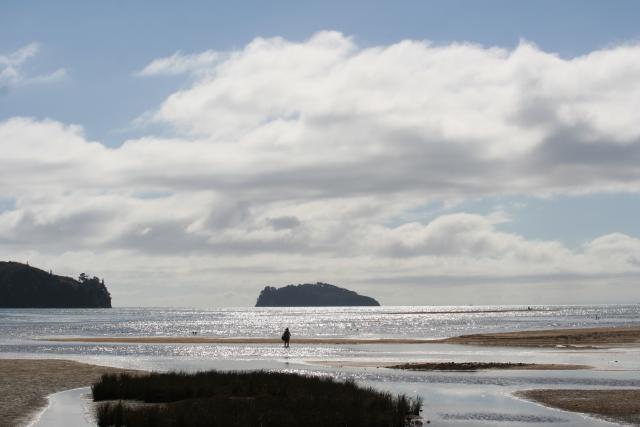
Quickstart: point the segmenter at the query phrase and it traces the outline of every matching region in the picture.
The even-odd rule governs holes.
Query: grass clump
[[[212,427],[216,426],[235,427],[291,427],[304,425],[308,427],[403,427],[409,415],[418,415],[422,404],[420,399],[410,399],[403,395],[397,396],[356,385],[354,381],[340,382],[330,378],[310,377],[287,373],[258,371],[252,372],[228,372],[209,371],[192,374],[182,373],[155,373],[145,376],[138,376],[126,374],[106,374],[92,388],[94,401],[109,401],[97,407],[98,426],[157,427]]]

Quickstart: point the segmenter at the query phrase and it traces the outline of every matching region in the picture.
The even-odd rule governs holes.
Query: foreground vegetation
[[[180,373],[154,373],[145,376],[125,375],[105,375],[92,388],[94,401],[110,401],[97,406],[98,426],[159,427],[241,426],[284,427],[295,426],[320,427],[343,426],[356,427],[403,427],[409,415],[418,415],[421,407],[421,401],[357,386],[353,381],[339,382],[329,378],[308,377],[295,374],[259,371],[251,372],[224,372],[210,371],[192,374]]]

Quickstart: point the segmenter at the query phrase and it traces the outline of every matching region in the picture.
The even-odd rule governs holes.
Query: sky
[[[8,1],[0,4],[0,260],[22,261],[61,274],[76,276],[83,272],[105,278],[116,306],[252,306],[263,287],[326,281],[376,298],[385,305],[582,304],[640,302],[640,33],[640,3],[633,1],[489,1],[324,2]]]

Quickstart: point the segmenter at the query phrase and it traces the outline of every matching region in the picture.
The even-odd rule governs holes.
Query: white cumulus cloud
[[[500,228],[511,217],[499,210],[487,216],[455,211],[456,203],[469,198],[517,195],[541,196],[608,191],[637,192],[640,188],[640,132],[635,111],[640,92],[640,44],[612,47],[574,58],[562,58],[524,41],[511,50],[467,44],[435,45],[426,41],[407,40],[385,46],[359,47],[353,39],[336,32],[321,32],[302,42],[260,37],[238,51],[179,54],[153,61],[138,74],[189,74],[190,87],[173,93],[152,112],[152,119],[174,127],[172,138],[151,135],[129,140],[112,149],[86,138],[80,126],[22,117],[0,123],[0,197],[11,202],[0,213],[0,257],[23,260],[75,274],[73,267],[114,279],[114,293],[122,292],[131,304],[162,304],[169,296],[197,295],[191,303],[248,304],[261,285],[323,280],[388,297],[387,303],[403,303],[392,290],[404,285],[419,298],[438,288],[439,302],[455,303],[451,290],[474,284],[488,285],[485,304],[507,289],[522,288],[521,300],[538,297],[540,286],[567,283],[602,286],[640,276],[638,237],[612,232],[576,249],[559,241],[533,240]],[[454,213],[424,219],[414,213],[435,200],[448,204]],[[36,53],[29,50],[0,58],[0,67],[15,67]],[[146,300],[151,285],[158,300]]]

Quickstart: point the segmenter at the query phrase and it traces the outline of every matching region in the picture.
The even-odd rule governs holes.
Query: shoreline
[[[464,335],[455,337],[434,339],[356,338],[313,338],[305,337],[292,339],[292,343],[296,344],[362,345],[371,344],[456,344],[486,346],[554,347],[576,349],[602,348],[604,346],[640,346],[640,327],[636,326],[622,327],[585,328],[507,332]],[[179,344],[281,344],[280,338],[253,337],[232,337],[228,338],[220,337],[194,336],[131,336],[129,337],[59,337],[37,338],[42,341],[63,342],[98,343]]]
[[[467,372],[491,370],[580,370],[593,369],[593,366],[574,364],[529,363],[499,362],[446,362],[440,363],[436,362],[418,363],[409,362],[388,366],[388,368],[416,371],[448,371]]]
[[[636,326],[624,327],[579,328],[571,329],[558,329],[510,332],[465,335],[438,340],[441,343],[489,346],[547,347],[580,348],[599,348],[603,346],[640,346],[640,327]]]
[[[640,389],[535,389],[533,390],[525,390],[514,393],[516,397],[535,402],[544,406],[570,412],[582,413],[608,421],[619,423],[636,425],[640,424]]]
[[[9,426],[19,426],[28,425],[39,411],[47,407],[48,395],[66,390],[90,386],[105,373],[140,372],[133,370],[122,369],[96,365],[61,359],[0,359],[0,376],[2,380],[0,384],[0,419]]]
[[[472,310],[457,310],[435,311],[400,311],[386,312],[383,314],[391,314],[414,315],[419,314],[419,315],[442,314],[464,314],[507,313],[516,313],[525,312],[529,313],[544,312],[552,312],[559,311],[556,309],[535,309],[519,308],[517,309],[494,309],[484,310],[480,309]]]

